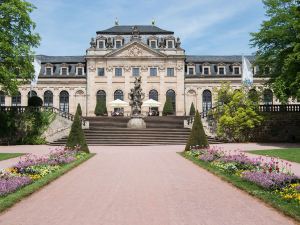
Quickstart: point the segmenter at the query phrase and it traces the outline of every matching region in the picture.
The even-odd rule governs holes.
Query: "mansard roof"
[[[114,26],[110,28],[105,30],[97,31],[97,34],[102,34],[121,35],[131,35],[133,30],[133,27],[136,26],[139,32],[139,34],[143,35],[147,34],[152,35],[164,34],[162,35],[172,35],[175,33],[171,31],[164,30],[156,26],[148,25],[117,25],[119,26]]]
[[[242,62],[242,55],[238,55],[220,56],[211,56],[193,55],[186,55],[186,61],[187,63],[192,62],[203,62],[220,63],[220,62],[227,63]],[[255,58],[255,56],[251,56],[247,55],[249,56],[245,56],[248,60],[252,62]]]
[[[86,62],[85,57],[86,56],[52,56],[40,55],[35,56],[42,62],[40,63],[84,63]]]

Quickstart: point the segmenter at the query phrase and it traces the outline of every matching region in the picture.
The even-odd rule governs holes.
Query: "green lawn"
[[[84,157],[63,166],[58,170],[54,172],[49,174],[42,178],[28,185],[21,188],[15,192],[12,193],[5,196],[0,197],[0,213],[7,209],[11,207],[15,204],[20,201],[24,198],[30,195],[44,186],[50,183],[74,168],[78,166],[82,163],[94,156],[96,154],[89,154]]]
[[[0,161],[5,160],[12,158],[18,157],[24,155],[24,153],[0,153]]]
[[[261,150],[249,151],[247,152],[249,153],[266,156],[277,157],[281,159],[288,160],[288,161],[300,163],[300,148],[288,148],[286,149],[265,150]]]
[[[195,157],[187,154],[184,152],[179,154],[191,161],[195,164],[205,169],[211,173],[217,176],[223,180],[229,183],[251,195],[263,201],[281,212],[290,217],[295,219],[300,223],[300,204],[293,202],[289,202],[283,199],[279,196],[270,191],[264,189],[251,182],[247,181],[236,175],[230,175],[222,171],[218,168],[207,162],[202,161]]]

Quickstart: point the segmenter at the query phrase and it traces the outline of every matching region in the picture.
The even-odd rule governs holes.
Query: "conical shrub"
[[[191,133],[190,134],[188,141],[185,148],[185,151],[189,151],[191,146],[196,146],[197,144],[200,148],[204,148],[209,146],[208,142],[207,137],[204,130],[200,116],[198,111],[197,110],[195,117]]]
[[[192,103],[190,107],[190,116],[194,116],[195,114],[195,108],[193,102]]]
[[[82,116],[82,111],[81,106],[79,103],[77,106],[76,113],[77,111],[80,117]]]
[[[170,115],[174,113],[174,111],[171,99],[172,98],[168,97],[167,96],[166,101],[163,108],[163,113],[164,117],[166,115]]]
[[[80,146],[80,150],[85,152],[89,153],[89,149],[87,145],[84,133],[82,128],[81,121],[79,114],[78,106],[77,109],[74,120],[72,125],[71,130],[69,134],[66,146],[73,148],[76,146]]]

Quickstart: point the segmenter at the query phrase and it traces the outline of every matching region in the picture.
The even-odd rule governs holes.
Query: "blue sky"
[[[251,54],[256,50],[249,46],[250,37],[249,33],[258,31],[261,23],[265,18],[263,5],[260,0],[158,0],[27,0],[34,4],[37,8],[32,14],[33,19],[37,25],[36,31],[41,35],[42,39],[40,47],[36,51],[37,54],[53,55],[84,55],[86,50],[89,46],[90,39],[96,35],[95,32],[99,30],[106,29],[114,25],[115,18],[118,17],[120,25],[150,25],[153,18],[156,20],[156,25],[164,29],[174,31],[176,36],[180,37],[182,41],[182,47],[186,50],[186,54],[203,55],[220,55]]]

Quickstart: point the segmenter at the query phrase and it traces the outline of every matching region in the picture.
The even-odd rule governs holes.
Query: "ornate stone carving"
[[[95,66],[94,65],[90,65],[88,68],[89,72],[95,72],[96,70]]]
[[[165,42],[164,38],[161,38],[159,42],[159,48],[165,48]]]
[[[112,66],[108,66],[107,68],[106,66],[106,71],[110,72],[113,71],[113,67]]]
[[[123,66],[125,72],[130,72],[131,68],[130,66],[126,65]]]
[[[141,67],[141,71],[142,71],[146,72],[148,69],[149,68],[145,65],[142,65]]]
[[[92,48],[96,48],[96,42],[94,38],[91,38],[90,47]]]
[[[133,117],[138,117],[141,115],[141,111],[142,101],[145,97],[145,95],[142,91],[141,84],[141,77],[136,77],[135,80],[134,85],[134,89],[133,87],[128,95],[130,101],[129,105],[130,104],[132,111],[132,113],[131,111]]]
[[[177,65],[176,69],[178,70],[176,71],[182,71],[183,69],[183,65],[179,64],[181,65]]]
[[[108,37],[106,45],[106,48],[113,48],[113,42],[111,37]]]
[[[159,65],[158,68],[160,71],[164,71],[165,70],[165,66],[163,65]]]
[[[181,48],[181,42],[179,37],[177,37],[176,44],[176,48]]]
[[[128,49],[127,56],[134,57],[138,56],[142,56],[143,54],[142,48],[141,50],[138,46],[135,45]]]

